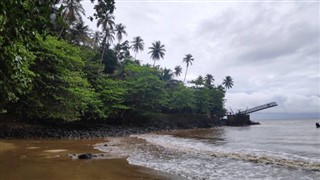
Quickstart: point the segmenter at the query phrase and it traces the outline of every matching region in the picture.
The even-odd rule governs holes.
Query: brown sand
[[[165,173],[133,165],[129,165],[126,159],[110,159],[88,160],[73,160],[65,155],[69,153],[98,153],[100,152],[92,148],[94,144],[108,141],[104,139],[93,139],[91,140],[11,140],[0,140],[0,180],[26,180],[33,179],[31,180],[43,179],[47,180],[68,179],[84,180],[97,179],[115,180],[134,179],[181,179],[181,177],[175,176]]]

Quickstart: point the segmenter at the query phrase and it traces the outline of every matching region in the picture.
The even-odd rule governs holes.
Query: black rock
[[[81,154],[77,157],[80,159],[92,159],[93,155],[89,153],[87,154]]]

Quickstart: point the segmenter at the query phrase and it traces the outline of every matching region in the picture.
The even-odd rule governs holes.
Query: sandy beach
[[[94,149],[92,145],[99,143],[107,142],[107,139],[75,140],[6,140],[2,139],[0,142],[0,180],[15,179],[15,180],[24,179],[44,179],[48,180],[65,179],[75,179],[79,180],[90,179],[115,179],[119,180],[132,179],[180,179],[182,178],[165,173],[138,166],[129,165],[125,158],[119,159],[74,160],[67,156],[67,154],[80,153],[99,153],[100,151]]]

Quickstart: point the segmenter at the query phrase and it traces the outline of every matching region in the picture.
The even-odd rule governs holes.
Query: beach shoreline
[[[77,121],[65,122],[53,121],[45,122],[47,121],[32,122],[16,121],[9,119],[1,119],[0,124],[0,139],[6,139],[10,138],[21,139],[90,139],[95,138],[118,137],[128,136],[132,134],[141,134],[158,131],[166,131],[178,129],[210,128],[222,125],[220,119],[212,119],[202,114],[172,114],[150,113],[142,117],[129,118],[124,120],[106,122],[104,121]]]
[[[127,162],[126,158],[116,158],[112,157],[105,159],[79,160],[74,160],[66,155],[70,153],[100,153],[102,152],[93,148],[95,144],[108,142],[108,139],[99,138],[95,139],[75,140],[37,140],[25,139],[21,140],[17,139],[1,139],[0,142],[0,179],[80,179],[117,179],[121,180],[128,179],[183,179],[181,177],[139,166],[131,165]]]

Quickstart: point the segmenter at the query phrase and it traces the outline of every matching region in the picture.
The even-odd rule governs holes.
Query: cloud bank
[[[320,113],[320,68],[319,51],[320,31],[319,18],[320,6],[318,2],[208,2],[160,2],[150,1],[146,2],[140,1],[131,2],[127,1],[116,1],[116,8],[115,12],[116,22],[126,24],[128,35],[127,39],[131,40],[135,36],[141,36],[145,42],[145,50],[136,56],[144,62],[153,64],[147,51],[152,42],[159,40],[165,45],[166,51],[165,58],[156,64],[173,69],[177,65],[186,66],[181,62],[185,54],[191,53],[195,59],[194,63],[189,69],[187,80],[191,80],[200,75],[212,74],[216,80],[215,84],[221,84],[224,77],[230,75],[234,80],[234,87],[226,93],[226,108],[244,109],[272,101],[276,101],[280,105],[265,112],[300,113]]]

